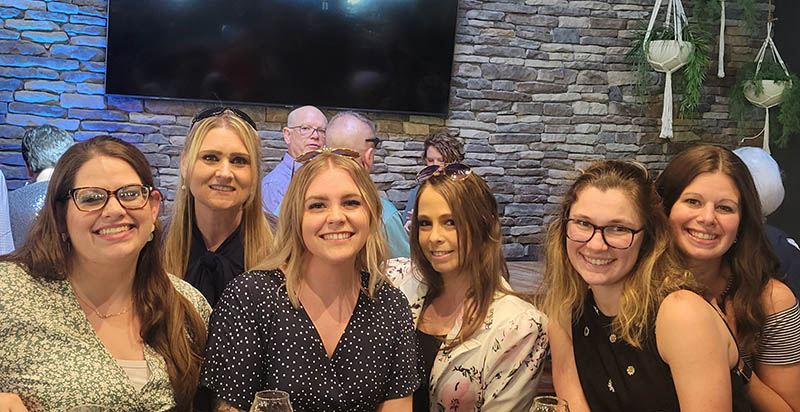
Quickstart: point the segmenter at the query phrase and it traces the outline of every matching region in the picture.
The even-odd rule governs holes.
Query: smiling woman
[[[0,263],[0,329],[0,393],[0,411],[59,411],[83,404],[98,404],[113,410],[191,411],[200,371],[210,307],[199,293],[186,283],[167,274],[162,265],[160,244],[161,232],[157,219],[161,198],[144,155],[130,144],[108,136],[101,136],[74,145],[59,160],[49,185],[43,209],[33,224],[28,241]]]
[[[387,253],[381,222],[381,203],[376,189],[365,169],[343,151],[325,149],[305,163],[291,179],[282,207],[272,254],[253,271],[236,278],[221,297],[212,319],[202,384],[216,394],[216,410],[248,410],[257,390],[278,389],[288,392],[294,409],[309,412],[338,411],[407,411],[411,404],[411,394],[419,383],[415,367],[414,339],[409,306],[401,292],[388,282],[382,270]]]
[[[261,211],[260,144],[254,123],[246,113],[235,109],[221,107],[204,110],[195,116],[181,155],[181,173],[175,197],[175,203],[165,243],[166,268],[172,273],[182,275],[185,280],[200,290],[213,307],[226,285],[237,275],[251,268],[268,254],[273,235],[267,219],[274,217]]]
[[[633,162],[610,160],[593,163],[581,173],[565,195],[560,212],[551,223],[547,232],[542,290],[542,305],[550,320],[549,326],[554,384],[558,396],[567,399],[572,412],[601,411],[665,410],[686,412],[727,411],[749,411],[750,406],[744,394],[742,364],[733,338],[713,307],[691,290],[699,290],[690,274],[679,265],[676,251],[671,242],[668,223],[653,183],[643,165]]]

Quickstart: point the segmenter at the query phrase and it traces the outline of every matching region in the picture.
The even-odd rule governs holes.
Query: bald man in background
[[[375,123],[363,116],[355,112],[341,112],[332,118],[328,124],[326,141],[327,146],[333,148],[346,148],[358,152],[360,156],[358,160],[368,172],[372,169],[374,162],[374,155],[379,141],[376,137]],[[391,257],[410,257],[410,249],[408,237],[404,228],[401,214],[390,201],[382,197],[381,199],[383,212],[382,218],[385,228],[385,233]]]
[[[287,152],[280,163],[268,174],[262,180],[263,209],[278,216],[279,208],[293,174],[301,165],[293,160],[298,156],[308,151],[321,148],[325,145],[327,118],[319,109],[313,106],[303,106],[288,113],[287,126],[282,128],[282,133],[287,146]]]

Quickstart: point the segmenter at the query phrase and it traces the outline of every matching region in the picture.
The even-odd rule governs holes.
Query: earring
[[[180,190],[186,190],[186,188],[185,184],[182,184],[180,188],[182,189]]]
[[[62,242],[67,242],[69,238],[68,237],[67,233],[61,233],[60,236]]]
[[[152,241],[154,238],[154,231],[153,231],[149,234],[148,241],[148,242]]]

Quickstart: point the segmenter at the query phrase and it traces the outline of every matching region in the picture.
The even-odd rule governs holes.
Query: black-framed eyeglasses
[[[583,220],[581,219],[566,219],[566,235],[570,240],[582,243],[589,243],[597,231],[600,231],[603,240],[608,247],[616,249],[627,249],[632,245],[635,235],[643,230],[643,228],[636,230],[620,225],[613,225],[599,226]]]
[[[307,138],[313,135],[315,131],[320,138],[326,136],[326,128],[316,128],[304,125],[299,126],[293,126],[291,127],[287,126],[288,129],[297,129],[301,136]]]
[[[365,141],[373,143],[373,147],[376,149],[378,149],[380,145],[381,141],[378,137],[375,137],[371,138],[365,139]]]
[[[135,210],[143,208],[147,203],[153,189],[151,186],[142,184],[125,185],[113,191],[98,187],[79,187],[68,190],[68,197],[72,199],[76,207],[80,210],[86,212],[96,211],[104,208],[112,195],[115,196],[122,207],[128,210]]]
[[[423,168],[416,176],[417,183],[421,183],[435,176],[443,175],[451,178],[455,180],[464,180],[472,174],[472,170],[466,165],[459,163],[451,163],[444,165],[433,165]]]
[[[191,126],[194,126],[194,124],[204,119],[217,116],[225,112],[225,111],[229,111],[247,123],[255,130],[257,130],[257,126],[251,117],[244,112],[238,109],[230,107],[223,106],[219,106],[206,109],[196,114],[192,119]]]
[[[323,148],[312,150],[304,153],[300,155],[294,159],[292,167],[292,178],[296,167],[295,166],[296,163],[304,163],[311,160],[316,157],[324,153],[328,153],[336,155],[341,156],[347,157],[354,160],[354,161],[360,157],[360,154],[356,151],[350,149],[342,148],[335,148],[323,147]]]

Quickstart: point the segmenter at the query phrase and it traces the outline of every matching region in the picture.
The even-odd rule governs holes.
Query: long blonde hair
[[[566,194],[560,212],[550,225],[546,236],[541,306],[550,319],[565,328],[569,328],[572,322],[581,316],[584,309],[584,300],[589,288],[587,284],[571,264],[566,249],[566,222],[570,208],[584,188],[592,187],[604,191],[615,189],[623,191],[629,198],[643,222],[643,240],[636,263],[625,279],[619,303],[619,311],[612,322],[611,329],[632,346],[639,348],[652,330],[660,303],[670,292],[683,288],[697,291],[697,286],[691,274],[681,267],[672,240],[667,219],[652,180],[644,166],[634,162],[614,160],[604,160],[593,163],[581,173]]]
[[[255,266],[258,270],[269,270],[284,267],[288,297],[295,308],[299,307],[297,292],[304,273],[307,250],[302,234],[305,198],[305,194],[314,178],[333,169],[342,169],[350,175],[358,188],[369,214],[369,231],[365,245],[356,256],[355,270],[369,272],[369,280],[366,292],[368,296],[374,297],[377,290],[387,279],[384,273],[384,268],[388,253],[388,249],[383,235],[382,208],[377,189],[364,168],[351,158],[331,153],[322,153],[305,163],[294,175],[289,185],[283,201],[277,229],[273,245],[273,254]]]
[[[259,137],[253,128],[231,111],[227,110],[220,114],[203,119],[194,124],[190,130],[183,147],[181,157],[186,163],[186,169],[179,178],[172,215],[166,238],[164,255],[166,270],[182,278],[187,267],[191,242],[194,215],[193,211],[195,199],[188,186],[188,182],[191,178],[196,160],[204,139],[212,129],[221,128],[234,132],[242,141],[250,157],[250,167],[253,178],[249,196],[243,205],[241,236],[244,248],[244,269],[249,270],[268,255],[273,236],[263,211],[262,207],[260,162],[261,158]]]
[[[494,301],[497,293],[519,296],[504,286],[503,278],[507,279],[509,275],[502,249],[502,240],[501,227],[496,199],[485,181],[473,173],[463,180],[457,181],[445,175],[434,176],[423,182],[418,190],[412,219],[410,241],[412,262],[422,275],[422,281],[428,288],[424,305],[426,307],[444,291],[444,284],[441,274],[437,272],[423,254],[419,239],[419,200],[422,193],[427,190],[433,190],[442,196],[450,208],[458,239],[458,268],[468,276],[470,285],[466,293],[461,327],[457,336],[451,341],[446,342],[446,348],[452,348],[469,339],[482,327],[490,306]]]

